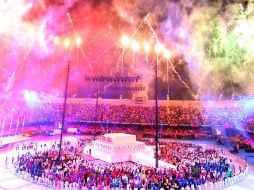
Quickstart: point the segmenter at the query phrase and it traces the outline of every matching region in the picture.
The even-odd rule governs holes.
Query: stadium
[[[238,190],[253,189],[254,175],[254,120],[253,55],[252,51],[254,42],[254,2],[246,0],[145,0],[5,0],[0,2],[0,139],[0,189],[35,190],[53,189],[62,190],[102,190],[106,189],[159,190],[194,190],[217,189]]]

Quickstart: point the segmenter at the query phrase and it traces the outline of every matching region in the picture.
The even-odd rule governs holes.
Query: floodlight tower
[[[65,126],[66,108],[67,97],[69,82],[69,77],[71,62],[69,59],[68,61],[66,75],[65,87],[64,94],[64,100],[62,116],[61,126],[60,141],[58,156],[58,161],[61,161],[61,153],[62,147],[63,135],[63,131]],[[67,51],[69,49],[72,43],[72,42],[69,38],[65,38],[64,43],[64,47]],[[77,48],[79,48],[82,42],[81,38],[80,37],[76,37],[75,40],[75,44]],[[59,40],[57,40],[57,44],[59,44]]]
[[[154,67],[155,75],[155,132],[156,130],[155,139],[155,167],[158,168],[159,166],[159,153],[158,155],[159,149],[159,133],[158,116],[158,70],[159,54],[162,52],[163,48],[162,44],[160,44],[156,35],[156,42],[157,44],[155,46],[156,58],[155,69]]]
[[[64,102],[62,116],[61,126],[60,141],[58,156],[58,161],[62,161],[60,160],[61,156],[62,145],[63,137],[63,133],[66,113],[66,108],[67,94],[68,90],[69,76],[70,65],[70,61],[68,61],[67,70],[66,80],[65,85],[64,98]]]
[[[135,35],[138,31],[141,26],[146,22],[152,34],[155,39],[155,45],[153,51],[152,50],[151,45],[146,41],[144,42],[143,47],[146,54],[146,65],[148,65],[148,57],[149,53],[156,53],[156,59],[154,67],[155,79],[154,85],[155,91],[155,95],[154,93],[155,99],[155,120],[154,124],[156,133],[155,136],[155,167],[158,168],[159,166],[159,154],[158,156],[159,148],[159,132],[158,103],[158,73],[159,55],[162,54],[163,56],[167,61],[167,82],[168,86],[167,93],[167,99],[169,99],[169,85],[168,72],[169,66],[168,61],[170,61],[171,54],[172,53],[168,50],[160,43],[156,34],[148,19],[148,18],[150,14],[149,12],[144,18],[142,24],[141,22],[139,26],[131,37],[130,39],[127,35],[123,35],[121,39],[121,43],[125,49],[123,50],[122,57],[122,68],[123,66],[123,56],[126,48],[130,45],[134,53],[133,52],[133,66],[134,64],[134,56],[135,52],[139,51],[140,50],[140,46],[138,42],[134,40],[133,39]]]

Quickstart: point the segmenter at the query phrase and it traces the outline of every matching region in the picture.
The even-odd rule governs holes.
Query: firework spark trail
[[[142,21],[136,29],[131,36],[129,40],[131,42],[139,30],[141,26],[145,23],[147,18],[150,14],[149,12],[143,19]],[[125,51],[126,51],[129,45],[125,47],[124,47],[121,54],[120,53],[121,61],[121,76],[123,76],[124,60]],[[123,85],[121,81],[120,84],[120,85],[122,89]],[[133,56],[133,61],[134,59],[134,54]],[[119,65],[118,67],[120,67]]]
[[[88,63],[88,65],[92,73],[94,73],[94,71],[91,63],[84,51],[82,47],[80,47],[80,50],[83,56],[83,58],[85,58]]]
[[[103,92],[104,94],[108,87],[110,87],[113,83],[114,85],[114,82],[112,82],[106,85],[105,84],[103,88]]]
[[[184,80],[183,81],[181,77],[174,67],[171,60],[169,60],[170,65],[173,71],[177,76],[179,80],[179,82],[180,80],[182,84],[188,89],[190,93],[193,97],[194,98],[196,99],[196,95],[193,93],[191,89]]]
[[[26,60],[29,56],[31,52],[33,44],[35,40],[35,38],[33,38],[31,42],[32,43],[29,43],[26,54],[24,57],[24,60]]]
[[[108,51],[112,50],[117,44],[117,43],[113,44],[110,45],[101,52],[101,54],[98,54],[95,59],[91,60],[91,63],[95,62],[101,57],[104,55],[107,55],[105,54],[109,52]]]
[[[66,14],[68,18],[68,21],[70,25],[75,38],[75,40],[76,40],[78,36],[77,33],[77,32],[73,23],[73,21],[69,12],[66,13],[68,14]],[[77,65],[78,63],[78,51],[80,47],[81,46],[76,47],[78,48],[77,53]],[[78,69],[77,67],[76,69]]]
[[[148,13],[143,19],[142,21],[137,28],[133,33],[131,36],[129,41],[131,42],[139,30],[142,25],[146,22],[147,18],[148,16],[149,18],[150,13]],[[123,71],[123,66],[124,62],[123,58],[126,50],[127,50],[128,46],[124,47],[121,54],[122,60],[122,73]]]
[[[171,67],[174,72],[178,77],[178,78],[184,86],[188,89],[190,93],[193,97],[195,99],[196,99],[196,95],[192,92],[191,88],[187,85],[185,81],[183,81],[181,77],[177,71],[175,69],[170,59],[168,60],[169,62]],[[145,19],[149,27],[149,28],[152,32],[156,39],[156,42],[159,43],[157,35],[150,23],[147,16],[146,18],[145,16]]]
[[[94,60],[89,60],[84,51],[82,47],[80,46],[77,48],[80,49],[84,58],[85,58],[89,65],[90,70],[94,76],[94,69],[92,65],[93,61],[94,62],[106,53],[113,47],[116,45],[114,44],[108,47],[100,54],[98,54]],[[67,12],[68,22],[70,23],[75,39],[78,37],[78,33],[75,28],[73,21],[69,12]],[[98,33],[95,39],[97,39],[100,34],[101,33]],[[91,38],[90,41],[86,41],[87,44],[91,42],[92,40]]]
[[[145,16],[144,20],[147,24],[150,30],[153,34],[156,39],[156,43],[159,43],[157,35],[152,26],[150,23],[150,21],[148,19],[150,15],[150,13],[149,13]]]
[[[5,90],[7,93],[12,86],[14,82],[15,78],[15,73],[14,71],[11,77],[8,82],[7,86],[6,86]]]
[[[125,74],[132,70],[141,74],[150,72],[152,67],[124,67],[123,53],[129,59],[129,52],[118,47],[111,47],[118,53],[113,55],[108,45],[112,45],[121,30],[131,29],[135,30],[138,25],[149,25],[148,35],[157,36],[150,25],[156,26],[156,34],[163,39],[166,45],[174,45],[174,51],[189,65],[188,75],[182,75],[182,68],[176,69],[180,77],[192,88],[192,84],[199,88],[197,94],[203,97],[210,97],[210,93],[214,96],[221,96],[227,98],[234,90],[236,95],[242,93],[253,93],[253,86],[249,81],[253,80],[254,68],[252,64],[253,60],[253,30],[254,20],[253,16],[254,4],[250,3],[247,11],[239,8],[240,3],[228,4],[225,10],[221,10],[219,0],[216,4],[203,3],[199,4],[182,2],[185,7],[178,1],[137,0],[133,2],[127,2],[122,0],[102,1],[97,5],[84,1],[77,0],[67,1],[60,5],[53,1],[48,2],[31,0],[0,0],[0,21],[1,65],[0,70],[2,86],[6,87],[12,72],[16,71],[15,77],[20,76],[19,86],[26,88],[32,87],[35,89],[40,88],[38,84],[30,82],[32,77],[38,77],[26,74],[36,70],[50,73],[50,77],[56,86],[61,86],[61,81],[54,80],[56,75],[61,75],[63,52],[59,55],[53,54],[56,58],[52,59],[52,41],[51,36],[59,35],[64,36],[73,35],[79,35],[87,38],[85,43],[77,51],[84,62],[83,68],[87,71],[100,75],[104,70],[99,69],[106,53],[110,54],[108,64],[104,64],[108,73],[113,74],[119,73]],[[228,45],[228,66],[226,62],[226,54],[215,53],[211,51],[220,51]],[[70,59],[79,61],[75,69],[80,67],[81,60],[74,58],[77,49],[73,50]],[[41,81],[42,91],[50,87],[51,83]],[[109,38],[107,42],[103,43],[106,37],[105,33],[110,27]],[[221,37],[228,39],[229,45],[221,43]],[[149,80],[143,80],[146,85],[151,81],[152,75],[148,75]],[[143,31],[141,27],[134,39]],[[152,17],[148,14],[145,18],[141,15],[150,12]],[[164,75],[165,71],[159,68],[159,72]],[[52,60],[56,66],[52,69]],[[42,69],[36,69],[39,63]],[[192,9],[187,14],[186,8]],[[96,37],[102,35],[101,40]],[[97,50],[103,47],[102,52]],[[34,81],[40,81],[39,77]],[[213,81],[212,86],[208,84]],[[79,83],[80,79],[74,82]],[[135,23],[135,29],[132,28]],[[18,52],[12,54],[9,52]]]
[[[230,79],[231,88],[232,92],[232,98],[235,90],[234,89],[233,83],[232,72],[232,70],[231,72],[230,67],[228,59],[228,52],[226,56],[227,56],[227,67],[228,75]]]

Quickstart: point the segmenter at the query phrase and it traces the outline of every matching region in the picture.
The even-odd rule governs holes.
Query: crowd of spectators
[[[158,112],[159,116],[159,123],[174,126],[190,126],[213,125],[223,125],[227,127],[239,127],[252,130],[254,125],[252,120],[254,117],[253,111],[245,113],[238,107],[209,108],[203,107],[186,107],[173,105],[171,106],[159,106]],[[88,121],[92,122],[94,121],[108,123],[133,123],[150,124],[154,123],[154,107],[143,105],[122,105],[98,104],[97,110],[95,104],[83,103],[67,103],[66,112],[66,120],[69,121],[79,122]],[[20,119],[25,118],[25,122],[52,122],[61,120],[63,111],[63,104],[57,103],[37,103],[33,105],[28,105],[23,101],[9,101],[5,102],[2,102],[0,109],[1,115],[6,117],[9,121],[13,118],[17,120],[18,115]]]
[[[17,174],[23,171],[29,173],[33,178],[48,179],[56,185],[59,190],[61,186],[75,183],[80,190],[83,186],[89,189],[96,186],[98,190],[104,187],[119,189],[173,189],[177,190],[188,186],[192,186],[196,187],[205,183],[222,181],[233,176],[238,172],[242,170],[242,166],[238,169],[228,157],[225,154],[222,150],[207,149],[200,146],[188,143],[184,143],[168,141],[160,142],[160,159],[175,165],[177,169],[167,168],[161,168],[157,169],[150,167],[146,167],[136,163],[127,162],[121,163],[110,164],[102,162],[88,161],[76,150],[80,149],[80,145],[73,146],[69,143],[65,143],[61,155],[62,162],[57,162],[58,154],[58,149],[56,144],[52,144],[46,148],[37,144],[30,145],[28,150],[23,152],[16,158],[14,162]],[[153,140],[149,140],[146,144],[154,145]]]
[[[226,107],[184,106],[178,105],[171,105],[159,106],[158,115],[158,119],[160,126],[160,133],[163,137],[184,138],[207,137],[211,136],[213,132],[205,129],[206,125],[212,127],[218,125],[227,128],[234,128],[253,132],[254,111],[250,109],[246,109],[238,106]],[[152,126],[154,123],[154,107],[145,104],[139,105],[134,104],[130,105],[102,103],[98,104],[97,109],[95,104],[78,102],[67,102],[65,120],[68,122],[76,122],[75,127],[79,127],[77,123],[82,122],[98,123],[95,131],[93,126],[88,126],[84,127],[84,124],[80,125],[87,133],[91,134],[95,133],[99,134],[112,131],[130,133],[136,133],[136,128],[124,126],[125,128],[117,127],[122,124],[133,124],[145,126]],[[10,100],[1,101],[0,110],[0,122],[2,126],[2,130],[3,136],[20,134],[20,133],[24,134],[27,130],[30,134],[29,125],[34,127],[34,123],[42,122],[47,123],[52,127],[53,123],[61,124],[63,113],[63,103],[47,102],[39,102],[32,104],[28,104],[24,101],[12,99]],[[154,128],[150,127],[142,128],[144,135],[150,136],[155,134]],[[163,127],[167,125],[171,126],[171,128]],[[25,126],[24,131],[22,127],[17,126]],[[203,128],[198,127],[203,125]],[[40,130],[39,128],[33,131]]]
[[[164,138],[170,138],[187,139],[194,139],[197,137],[211,137],[211,131],[206,129],[201,128],[195,129],[197,128],[161,128],[159,132],[160,136]],[[155,136],[155,130],[150,128],[145,128],[144,130],[143,128],[143,133],[145,136],[149,136],[151,137]]]

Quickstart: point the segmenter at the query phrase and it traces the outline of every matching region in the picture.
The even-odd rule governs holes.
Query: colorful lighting
[[[57,45],[58,45],[60,41],[59,39],[60,38],[56,36],[55,38],[54,36],[54,44]]]
[[[149,43],[148,42],[144,42],[144,49],[146,53],[149,53],[151,49],[151,47]]]
[[[165,59],[169,59],[171,57],[171,53],[168,49],[164,48],[163,51],[163,55]]]
[[[76,37],[75,42],[76,46],[78,46],[78,47],[82,44],[82,40],[81,37],[77,36],[79,37]]]
[[[140,47],[139,43],[138,42],[134,40],[134,41],[131,42],[131,47],[134,52],[135,52],[139,51]]]
[[[66,38],[64,41],[64,47],[67,48],[70,46],[71,42],[69,38]]]
[[[122,34],[121,40],[121,44],[125,47],[127,47],[129,45],[130,41],[129,37],[128,36],[124,34],[123,36]]]
[[[163,51],[163,47],[164,48],[162,44],[158,42],[155,46],[155,50],[157,54],[159,54]]]

